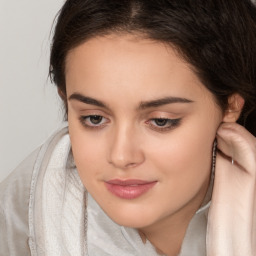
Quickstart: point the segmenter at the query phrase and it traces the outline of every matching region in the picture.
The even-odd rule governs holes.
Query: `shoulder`
[[[5,180],[0,183],[0,207],[7,199],[11,199],[11,197],[15,194],[19,196],[23,195],[25,191],[23,190],[29,189],[34,165],[36,161],[40,148],[38,148],[33,152],[24,160],[19,165]],[[29,190],[28,193],[29,195]]]
[[[20,206],[25,207],[23,206],[28,206],[28,201],[23,202],[25,197],[29,199],[30,189],[32,178],[33,173],[36,164],[40,163],[50,155],[56,144],[63,135],[67,133],[68,129],[65,122],[46,142],[39,147],[26,158],[5,180],[0,183],[0,209],[5,208],[5,204],[9,201],[15,199],[16,203],[21,204]]]
[[[28,245],[29,230],[28,225],[28,214],[30,191],[30,187],[32,175],[35,163],[40,150],[40,148],[38,148],[21,163],[5,180],[0,183],[0,251],[0,255],[28,255],[29,250]],[[14,243],[10,243],[10,241],[17,241]]]
[[[34,215],[34,210],[36,189],[43,179],[43,172],[41,172],[47,165],[53,151],[63,135],[67,134],[68,130],[67,126],[64,125],[54,133],[42,146],[37,149],[24,160],[5,180],[0,183],[0,255],[4,255],[21,256],[30,255],[31,242],[33,239],[31,231],[31,216]]]

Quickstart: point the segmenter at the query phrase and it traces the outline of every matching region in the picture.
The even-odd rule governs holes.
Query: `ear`
[[[228,106],[223,117],[223,122],[236,122],[238,119],[242,111],[244,104],[244,98],[239,94],[236,93],[229,96],[228,101]]]

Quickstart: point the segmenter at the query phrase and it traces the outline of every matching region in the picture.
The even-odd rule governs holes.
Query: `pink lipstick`
[[[139,197],[145,193],[153,187],[157,182],[157,181],[150,182],[148,181],[138,180],[134,179],[126,180],[113,179],[115,180],[110,180],[105,182],[105,184],[108,190],[115,195],[121,198],[126,199],[134,199]]]

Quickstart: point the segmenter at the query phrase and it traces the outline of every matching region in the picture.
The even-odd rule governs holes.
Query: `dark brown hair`
[[[69,51],[92,37],[114,33],[135,33],[151,39],[167,43],[176,48],[182,57],[191,65],[201,81],[215,96],[217,102],[224,111],[226,109],[228,96],[234,93],[239,93],[246,101],[240,118],[238,122],[243,125],[256,136],[256,9],[250,0],[67,0],[59,13],[52,42],[50,65],[50,76],[64,96],[64,103],[66,94],[65,75],[65,60]]]

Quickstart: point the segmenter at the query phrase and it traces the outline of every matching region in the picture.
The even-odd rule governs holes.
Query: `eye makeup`
[[[153,118],[145,122],[147,123],[145,124],[149,125],[150,128],[156,131],[162,132],[166,132],[171,130],[179,126],[181,122],[181,118],[174,119],[164,118]]]
[[[166,132],[171,130],[179,126],[181,121],[181,118],[174,119],[157,117],[158,118],[152,118],[146,121],[145,124],[149,126],[150,129],[160,132]],[[105,127],[110,121],[106,118],[100,115],[87,115],[85,116],[80,116],[79,119],[80,123],[86,128],[91,129],[101,129]]]
[[[106,126],[109,121],[108,119],[100,115],[87,115],[85,116],[80,116],[79,119],[80,123],[86,128],[91,129],[100,129]]]

